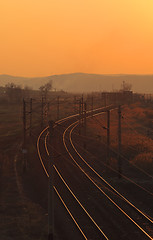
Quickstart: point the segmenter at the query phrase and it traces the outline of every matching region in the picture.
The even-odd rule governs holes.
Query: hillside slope
[[[122,82],[125,81],[131,84],[132,84],[132,88],[134,92],[145,93],[153,93],[153,75],[128,75],[124,74],[116,75],[107,75],[95,74],[77,73],[73,73],[71,74],[53,75],[51,76],[35,78],[18,77],[7,75],[0,75],[0,86],[4,86],[9,82],[13,82],[13,83],[21,85],[22,87],[27,86],[31,87],[34,89],[39,89],[40,86],[51,80],[53,81],[53,87],[58,90],[61,90],[73,92],[81,92],[102,91],[106,91],[119,90],[121,87]]]

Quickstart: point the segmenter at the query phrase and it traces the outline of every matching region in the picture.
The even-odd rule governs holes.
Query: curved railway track
[[[153,239],[151,235],[152,233],[152,219],[139,209],[119,192],[100,175],[77,150],[72,141],[72,136],[73,130],[77,127],[78,123],[77,115],[58,121],[56,136],[58,136],[58,146],[55,147],[56,155],[59,154],[58,158],[55,157],[54,165],[55,177],[55,182],[54,189],[62,203],[74,222],[82,236],[82,239],[149,239]],[[47,176],[49,176],[48,173],[45,155],[42,156],[40,144],[41,138],[47,155],[53,150],[47,140],[48,131],[46,127],[40,134],[37,143],[38,152],[42,166]],[[98,112],[105,109],[97,109],[94,114],[102,114]],[[59,123],[61,127],[64,122],[63,128],[59,130]],[[63,141],[65,149],[61,146]],[[91,117],[89,112],[87,117]]]

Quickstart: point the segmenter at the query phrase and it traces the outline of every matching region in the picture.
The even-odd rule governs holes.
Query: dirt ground
[[[23,188],[22,181],[22,171],[19,172],[18,164],[17,163],[23,159],[21,159],[22,155],[20,154],[21,148],[20,143],[16,143],[8,147],[10,148],[5,151],[1,152],[0,181],[0,225],[0,238],[4,240],[8,240],[12,239],[14,240],[21,239],[46,239],[47,235],[47,217],[45,212],[40,205],[35,203],[28,198],[25,193]]]

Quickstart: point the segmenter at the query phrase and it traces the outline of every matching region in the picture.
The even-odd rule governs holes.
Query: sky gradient
[[[0,0],[0,74],[7,74],[32,77],[76,72],[80,72],[104,74],[118,74],[122,73],[133,74],[153,74],[153,0],[146,0],[83,0],[5,0]]]

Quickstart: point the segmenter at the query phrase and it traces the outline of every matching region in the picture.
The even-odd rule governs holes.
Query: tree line
[[[23,98],[31,98],[35,91],[31,88],[29,86],[25,86],[23,89],[20,85],[18,85],[12,82],[11,83],[7,83],[4,87],[1,87],[1,98],[9,103],[18,103],[22,102]],[[51,80],[45,84],[41,86],[40,85],[39,91],[37,91],[39,97],[45,97],[43,98],[47,99],[49,93],[53,88],[52,80]]]

